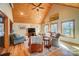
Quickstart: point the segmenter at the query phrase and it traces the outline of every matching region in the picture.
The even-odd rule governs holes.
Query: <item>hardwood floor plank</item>
[[[10,47],[8,50],[9,53],[10,51],[10,55],[13,56],[30,56],[30,54],[28,50],[29,49],[25,47],[24,44],[17,44],[19,45],[11,46]]]

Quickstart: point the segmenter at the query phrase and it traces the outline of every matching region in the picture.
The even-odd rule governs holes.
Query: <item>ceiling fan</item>
[[[32,10],[37,9],[35,10],[39,11],[39,9],[43,9],[45,8],[41,6],[42,4],[43,3],[36,4],[32,3],[32,4],[34,7],[33,6]]]

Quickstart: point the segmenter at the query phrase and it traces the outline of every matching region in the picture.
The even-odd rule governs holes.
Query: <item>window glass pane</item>
[[[48,25],[45,25],[44,29],[44,33],[47,33],[48,31]]]
[[[2,17],[0,17],[0,24],[2,21]]]
[[[57,32],[57,24],[51,24],[51,32]]]
[[[4,24],[2,23],[0,23],[0,36],[3,36],[4,34]]]
[[[3,36],[4,34],[4,23],[2,23],[3,20],[1,16],[0,18],[0,36]]]
[[[74,25],[73,21],[70,21],[62,23],[62,32],[63,34],[68,36],[73,37],[73,23]]]

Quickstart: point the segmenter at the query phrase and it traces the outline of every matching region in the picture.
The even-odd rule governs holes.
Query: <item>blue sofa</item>
[[[12,37],[10,38],[11,40],[10,39],[11,43],[13,43],[15,45],[21,43],[22,43],[27,39],[25,37],[20,35],[14,34],[10,36]]]

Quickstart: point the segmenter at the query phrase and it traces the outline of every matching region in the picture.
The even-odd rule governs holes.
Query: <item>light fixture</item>
[[[22,12],[20,12],[20,15],[24,15],[24,13]]]
[[[41,3],[40,3],[37,5],[33,3],[32,4],[34,7],[33,6],[32,10],[36,9],[38,12],[40,9],[44,9],[44,7],[40,6],[43,4]]]

